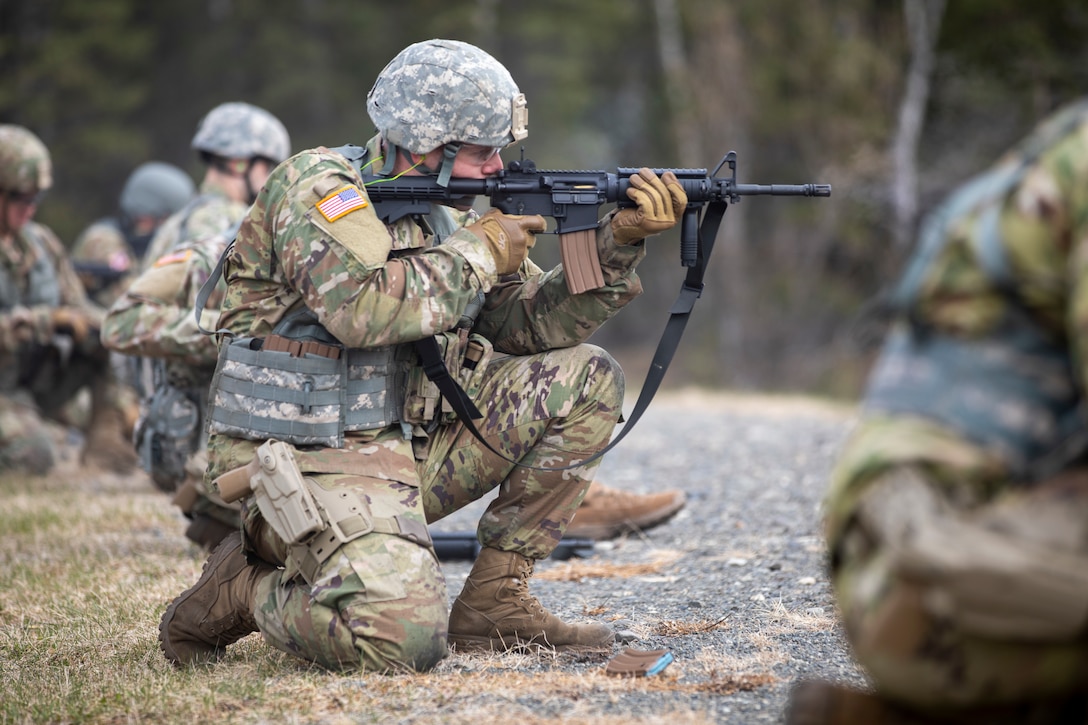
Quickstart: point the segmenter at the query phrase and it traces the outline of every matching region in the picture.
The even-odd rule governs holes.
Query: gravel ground
[[[516,696],[516,705],[563,721],[645,719],[659,712],[676,721],[739,723],[780,723],[791,685],[801,677],[821,677],[861,685],[866,681],[848,655],[825,570],[825,552],[820,532],[820,502],[835,455],[853,421],[853,409],[804,399],[728,396],[693,392],[660,395],[630,435],[605,458],[598,477],[616,487],[642,492],[674,486],[687,492],[688,504],[673,520],[644,534],[599,544],[591,557],[567,562],[540,562],[530,588],[548,609],[566,619],[607,621],[636,649],[668,648],[676,659],[660,676],[644,680],[646,687],[617,694],[606,689],[579,693],[577,700],[529,692]],[[519,673],[557,669],[573,673],[601,667],[607,658],[520,657],[513,666]],[[472,530],[486,500],[435,524],[437,530]],[[451,598],[459,592],[471,563],[451,561],[444,566]],[[470,655],[457,655],[441,663],[440,668],[471,672],[484,665]]]

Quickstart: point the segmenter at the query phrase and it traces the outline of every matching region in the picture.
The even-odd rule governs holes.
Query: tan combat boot
[[[205,663],[217,660],[225,647],[258,630],[254,617],[256,586],[261,579],[276,569],[268,564],[249,564],[242,550],[240,533],[234,532],[226,537],[210,556],[198,581],[174,600],[165,611],[160,624],[160,646],[167,659],[178,665]]]
[[[80,458],[82,464],[121,474],[129,474],[137,470],[139,462],[138,455],[130,438],[125,433],[126,422],[121,411],[115,407],[104,405],[96,405],[92,412]]]
[[[237,525],[232,526],[212,516],[202,513],[195,513],[185,531],[186,538],[208,551],[213,551],[228,535],[239,530]]]
[[[564,534],[569,537],[602,540],[611,539],[623,533],[645,530],[665,522],[684,507],[687,499],[683,491],[671,490],[650,494],[638,494],[612,488],[593,480],[584,499]]]
[[[460,594],[452,606],[449,622],[449,644],[456,649],[483,649],[501,651],[522,648],[547,648],[559,650],[582,649],[610,649],[615,637],[610,628],[602,624],[567,624],[547,611],[528,590],[528,580],[532,576],[534,561],[517,553],[484,547],[480,552]]]

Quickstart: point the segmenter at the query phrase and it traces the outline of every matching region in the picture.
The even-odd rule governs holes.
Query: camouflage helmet
[[[192,197],[195,191],[193,182],[189,175],[179,168],[167,163],[153,161],[142,164],[131,173],[122,190],[119,203],[121,211],[128,217],[148,216],[158,218],[164,218],[181,209]]]
[[[224,158],[248,159],[257,157],[266,158],[276,163],[283,162],[290,154],[290,143],[288,133],[282,123],[268,111],[244,102],[230,102],[219,105],[208,112],[199,124],[191,145],[193,149]]]
[[[493,57],[477,47],[461,41],[434,39],[410,45],[402,51],[381,71],[367,97],[368,112],[377,129],[388,142],[413,153],[424,154],[446,144],[458,142],[501,148],[527,136],[527,110],[525,100],[507,69]]]
[[[36,135],[24,127],[15,125],[0,125],[0,190],[18,193],[32,193],[49,189],[53,184],[51,159],[47,148]]]

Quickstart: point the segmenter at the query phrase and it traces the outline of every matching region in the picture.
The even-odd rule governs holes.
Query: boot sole
[[[203,656],[199,654],[188,659],[179,654],[174,644],[170,641],[169,626],[175,616],[177,608],[196,592],[204,584],[207,577],[213,575],[218,566],[233,550],[236,541],[240,541],[240,537],[236,540],[232,536],[228,536],[215,548],[205,563],[201,574],[196,583],[173,600],[164,613],[160,621],[159,634],[160,649],[168,660],[177,666],[184,666],[190,664],[205,664],[217,661],[223,652],[223,648],[214,647]]]
[[[463,652],[528,652],[532,653],[551,652],[582,652],[591,653],[598,652],[603,653],[612,651],[614,638],[599,644],[577,644],[553,645],[543,640],[525,640],[518,638],[505,639],[451,634],[448,638],[448,644],[452,650]]]

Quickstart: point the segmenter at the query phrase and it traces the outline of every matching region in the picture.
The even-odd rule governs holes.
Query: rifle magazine
[[[577,294],[604,286],[604,279],[596,248],[596,229],[573,231],[560,234],[560,250],[564,273],[569,291],[573,294]]]

